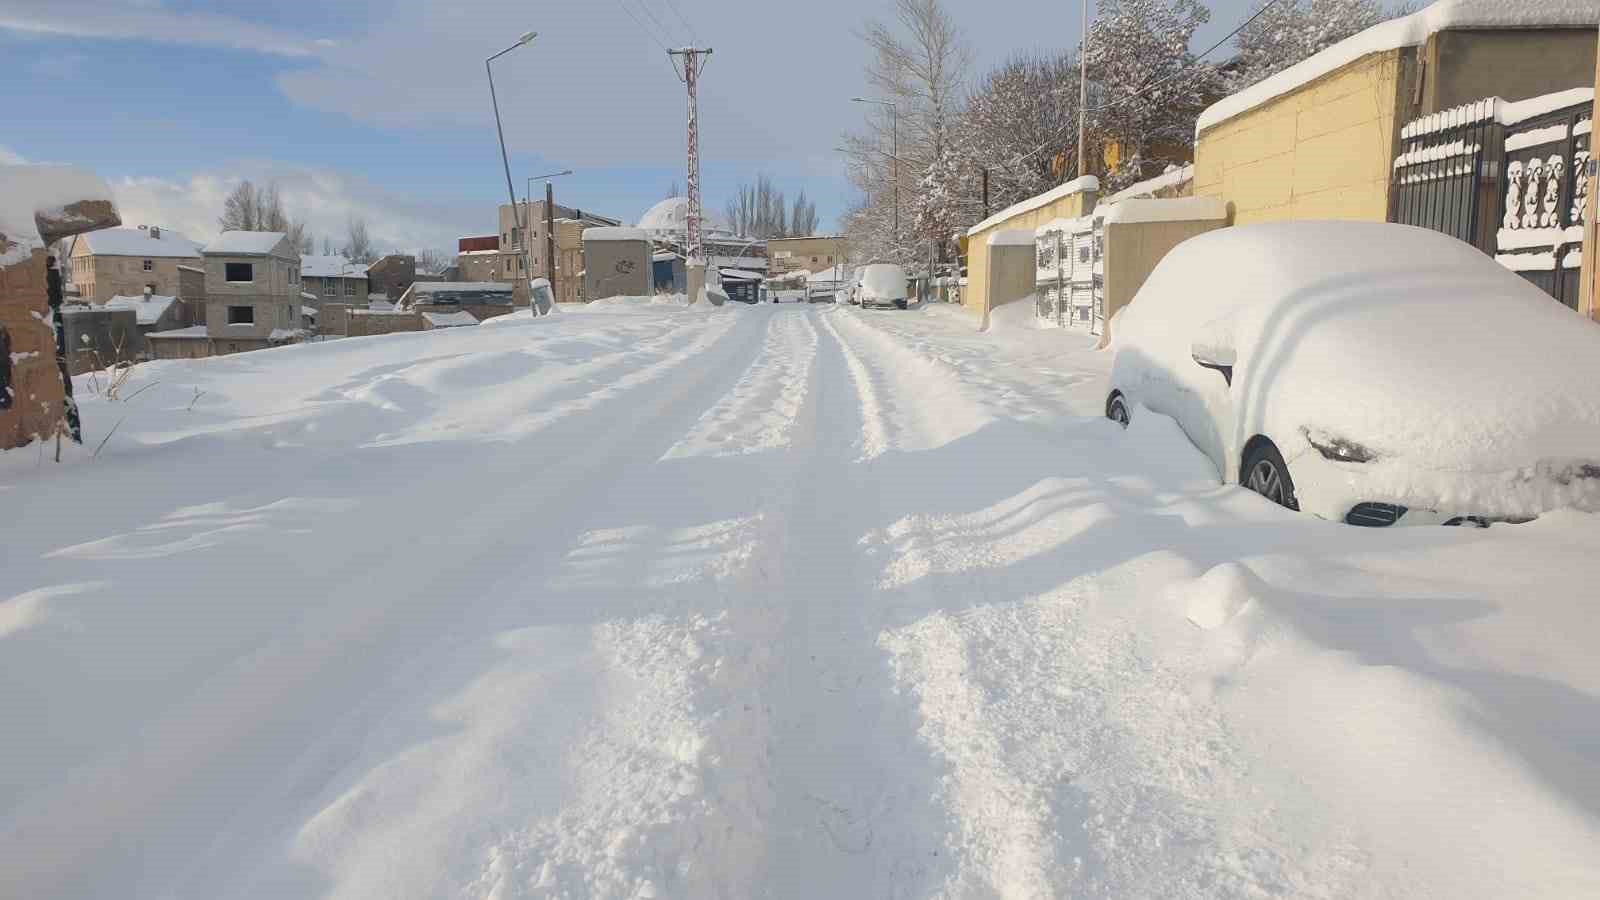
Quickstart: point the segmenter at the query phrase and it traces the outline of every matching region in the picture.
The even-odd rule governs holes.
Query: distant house
[[[768,255],[766,273],[770,278],[798,271],[815,272],[824,270],[844,261],[846,250],[846,239],[841,236],[810,236],[806,237],[768,239],[766,243]]]
[[[434,282],[448,280],[439,274],[420,270],[416,257],[410,254],[390,254],[379,259],[369,266],[367,272],[370,296],[376,297],[381,296],[392,302],[398,301],[415,281]]]
[[[367,305],[370,290],[369,265],[354,262],[341,255],[302,255],[300,259],[301,277],[301,291],[315,295],[324,303],[335,302],[360,307]]]
[[[207,301],[207,331],[217,355],[258,349],[298,340],[302,337],[300,255],[283,233],[228,231],[206,247],[204,254]]]
[[[422,330],[428,330],[479,325],[479,320],[473,314],[464,310],[460,310],[453,312],[425,312],[421,314]]]
[[[157,295],[177,295],[179,286],[178,267],[198,265],[202,256],[198,245],[176,232],[155,226],[135,228],[114,228],[86,233],[75,238],[70,245],[70,277],[81,299],[92,304],[102,304],[114,296],[139,296],[147,291]]]

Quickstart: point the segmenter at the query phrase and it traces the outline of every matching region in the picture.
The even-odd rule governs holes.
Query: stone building
[[[206,247],[204,257],[207,303],[206,331],[216,355],[260,349],[277,344],[294,342],[302,338],[300,255],[284,233],[228,231]]]
[[[320,305],[328,303],[340,303],[360,308],[367,306],[370,290],[369,265],[356,263],[340,255],[300,255],[301,292],[316,295]]]
[[[64,278],[47,246],[90,230],[120,225],[108,188],[100,179],[79,170],[56,166],[0,166],[0,451],[64,433],[77,440],[80,434],[57,323]]]
[[[479,282],[435,283],[417,282],[400,301],[401,308],[419,313],[452,313],[460,311],[471,313],[476,320],[482,321],[513,312],[516,307],[514,297],[515,291],[512,285],[496,282]]]
[[[179,267],[200,265],[201,252],[196,244],[177,232],[155,226],[135,228],[113,228],[83,234],[70,241],[70,279],[82,300],[95,305],[103,304],[114,296],[141,296],[148,290],[150,294],[171,296],[178,295]]]
[[[814,272],[824,271],[837,264],[845,261],[846,241],[843,236],[811,236],[791,238],[773,238],[766,241],[768,263],[766,272],[769,277],[777,277],[797,271]]]
[[[449,280],[440,274],[420,271],[416,256],[409,254],[391,254],[381,258],[370,265],[367,270],[369,296],[376,298],[382,297],[390,302],[398,302],[412,284],[418,281],[433,282]]]

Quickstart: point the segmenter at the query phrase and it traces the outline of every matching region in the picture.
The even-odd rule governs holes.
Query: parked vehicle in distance
[[[852,305],[860,306],[860,283],[865,271],[865,267],[858,267],[853,272],[846,292],[848,302]]]
[[[1467,244],[1440,233],[1402,225],[1353,222],[1293,222],[1230,227],[1190,239],[1172,250],[1110,327],[1114,357],[1105,414],[1127,426],[1141,407],[1169,416],[1215,465],[1224,483],[1239,483],[1281,505],[1356,525],[1521,522],[1562,506],[1600,511],[1600,329]]]
[[[875,263],[862,267],[856,287],[859,304],[864,308],[907,308],[907,276],[904,267],[895,264]]]

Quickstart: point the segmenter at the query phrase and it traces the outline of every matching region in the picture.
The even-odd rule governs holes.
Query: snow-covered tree
[[[1236,39],[1236,58],[1228,67],[1228,89],[1238,90],[1256,83],[1342,40],[1394,16],[1411,12],[1415,7],[1407,2],[1388,8],[1379,0],[1258,0],[1251,11],[1257,16],[1247,23]]]
[[[1209,10],[1197,0],[1098,0],[1099,16],[1090,31],[1087,53],[1091,76],[1104,92],[1099,102],[1091,104],[1091,123],[1103,142],[1116,148],[1118,161],[1106,177],[1113,188],[1135,181],[1179,160],[1167,158],[1160,149],[1192,146],[1195,118],[1217,91],[1218,77],[1214,65],[1195,59],[1189,48],[1195,30],[1209,20]]]

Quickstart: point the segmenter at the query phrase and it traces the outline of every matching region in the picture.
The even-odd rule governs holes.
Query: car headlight
[[[1302,431],[1307,440],[1326,460],[1342,462],[1365,463],[1377,458],[1379,454],[1371,449],[1357,442],[1323,431],[1306,427]]]

